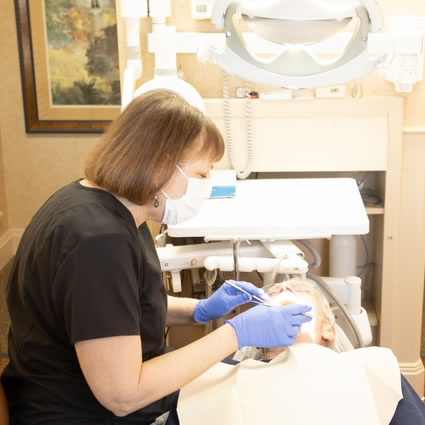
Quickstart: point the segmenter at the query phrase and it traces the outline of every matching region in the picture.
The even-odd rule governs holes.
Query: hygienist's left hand
[[[257,287],[251,283],[242,281],[232,281],[250,294],[244,293],[233,287],[224,283],[209,298],[201,300],[196,304],[193,314],[194,321],[203,324],[207,323],[210,320],[222,317],[231,312],[237,306],[247,303],[252,299],[251,295],[255,295],[267,301],[268,297],[263,290]]]

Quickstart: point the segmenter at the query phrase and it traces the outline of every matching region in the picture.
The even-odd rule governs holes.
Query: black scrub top
[[[137,228],[132,215],[115,197],[103,190],[88,188],[75,181],[56,192],[41,208],[33,218],[22,237],[12,269],[6,293],[11,322],[8,345],[10,362],[1,378],[10,404],[11,424],[53,424],[57,425],[94,424],[149,424],[168,407],[166,398],[123,418],[119,418],[98,403],[87,384],[78,363],[74,345],[78,341],[106,337],[128,335],[142,335],[143,361],[164,353],[165,347],[164,331],[167,309],[167,297],[154,244],[146,223]]]

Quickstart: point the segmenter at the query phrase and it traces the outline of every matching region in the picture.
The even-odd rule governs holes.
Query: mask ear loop
[[[157,196],[155,195],[153,202],[153,205],[156,209],[159,205],[159,200]],[[176,167],[183,176],[188,180],[190,180],[189,179],[180,167],[180,166],[176,164]],[[161,189],[158,190],[163,194],[166,199],[172,199]],[[155,185],[156,187],[158,186],[156,185]]]
[[[165,198],[170,199],[171,199],[161,188],[160,191],[164,196]]]
[[[176,164],[176,167],[181,174],[188,180],[189,180],[189,178],[178,164]]]

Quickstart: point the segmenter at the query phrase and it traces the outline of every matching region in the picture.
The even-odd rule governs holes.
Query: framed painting
[[[121,101],[117,30],[115,0],[15,0],[15,4],[26,128],[29,133],[51,132],[60,133],[90,133],[103,132],[111,121],[119,114]]]

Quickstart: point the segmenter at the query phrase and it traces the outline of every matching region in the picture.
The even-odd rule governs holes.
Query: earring
[[[159,205],[159,201],[157,196],[155,196],[153,201],[153,205],[156,209]]]

